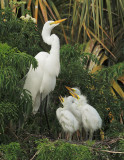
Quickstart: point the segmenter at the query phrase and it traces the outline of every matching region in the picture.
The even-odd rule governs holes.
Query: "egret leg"
[[[50,128],[48,119],[47,112],[48,99],[49,98],[48,95],[45,99],[45,101],[44,112],[45,116],[47,125],[49,133],[50,135]]]
[[[81,137],[81,132],[78,130],[76,134],[77,136],[77,140],[80,141],[80,138],[78,137]]]
[[[80,139],[82,142],[83,138],[83,132],[81,127],[80,129]]]
[[[69,133],[69,142],[73,141],[72,140],[72,135],[73,134]]]
[[[89,140],[93,141],[92,140],[93,136],[93,130],[90,130]]]
[[[85,129],[86,134],[85,139],[86,140],[88,140],[88,131],[89,130]]]
[[[70,137],[69,133],[66,133],[65,136],[65,138],[68,142],[69,139],[69,135]]]

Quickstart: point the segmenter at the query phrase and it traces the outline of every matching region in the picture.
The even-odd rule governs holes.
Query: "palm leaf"
[[[43,2],[44,1],[39,1],[40,8],[45,21],[45,22],[48,21],[47,12],[46,7]]]
[[[124,98],[124,92],[123,91],[116,81],[113,80],[112,82],[112,86],[117,93],[123,98]]]

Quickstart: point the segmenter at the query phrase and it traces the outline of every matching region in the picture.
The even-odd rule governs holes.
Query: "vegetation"
[[[5,44],[0,43],[0,89],[1,92],[0,97],[0,108],[1,112],[0,113],[1,121],[0,130],[1,134],[0,136],[2,136],[7,128],[9,127],[10,122],[17,122],[20,116],[21,118],[25,115],[23,113],[29,114],[28,113],[30,109],[31,112],[31,98],[25,91],[23,92],[22,87],[22,80],[21,82],[22,75],[26,75],[27,69],[31,64],[35,67],[37,66],[37,63],[35,59],[31,56],[26,54],[26,53],[18,51],[18,49],[16,48],[12,48],[5,43]],[[21,96],[22,92],[25,96]],[[22,67],[23,64],[23,69]]]
[[[33,22],[34,21],[28,20],[30,21],[24,21],[19,18],[16,18],[14,14],[13,13],[10,8],[6,8],[4,14],[2,14],[3,12],[1,9],[0,14],[0,41],[4,43],[8,43],[9,45],[13,47],[17,47],[21,52],[25,52],[31,55],[35,56],[36,54],[37,53],[42,50],[42,48],[40,44],[41,40],[41,36],[39,31],[37,27]]]
[[[3,8],[2,0],[1,2],[0,19],[0,159],[11,160],[22,159],[54,159],[77,159],[88,159],[86,160],[95,159],[103,159],[123,159],[124,141],[124,100],[124,88],[123,84],[124,68],[123,58],[124,52],[124,18],[123,10],[124,6],[123,1],[117,0],[112,2],[108,0],[102,2],[98,0],[90,0],[60,1],[56,0],[53,2],[52,0],[44,1],[39,6],[37,24],[33,23],[31,19],[28,21],[23,21],[19,16],[29,14],[34,15],[34,8],[36,4],[33,0],[30,7],[29,6],[30,0],[27,3],[27,7],[31,8],[31,13],[29,10],[25,10],[26,6],[25,3],[13,2],[9,5],[6,0]],[[37,67],[37,63],[34,57],[38,52],[44,50],[48,51],[49,47],[43,43],[40,33],[45,20],[46,21],[51,18],[56,19],[68,17],[67,21],[60,28],[53,30],[61,38],[61,72],[57,80],[56,88],[55,89],[50,96],[49,107],[47,110],[48,114],[48,118],[50,125],[50,131],[48,130],[44,114],[38,112],[35,116],[31,114],[32,106],[31,97],[29,93],[22,89],[27,71],[28,71],[31,63],[35,69]],[[65,85],[72,87],[78,86],[81,89],[83,94],[87,96],[88,102],[97,109],[103,121],[103,125],[102,130],[104,134],[104,138],[103,142],[99,130],[95,133],[93,142],[85,141],[82,143],[77,141],[75,134],[73,137],[74,143],[72,144],[65,141],[57,140],[59,138],[66,138],[56,118],[55,113],[60,104],[58,97],[61,95],[64,96],[69,94],[65,87]]]

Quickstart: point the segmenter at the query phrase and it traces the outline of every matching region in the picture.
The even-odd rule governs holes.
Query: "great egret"
[[[59,122],[65,132],[69,134],[69,141],[71,141],[73,133],[77,131],[78,129],[79,131],[80,126],[79,122],[76,118],[69,110],[64,107],[64,108],[61,107],[56,110],[56,115]],[[60,98],[61,102],[63,103],[65,99],[64,100],[61,96]]]
[[[25,83],[23,88],[29,91],[30,91],[32,97],[33,107],[33,114],[36,114],[40,106],[41,101],[41,97],[42,95],[42,100],[52,91],[54,90],[56,83],[56,78],[59,74],[60,70],[60,42],[58,36],[54,34],[51,35],[51,33],[52,29],[58,25],[60,23],[66,20],[67,19],[61,19],[63,20],[53,21],[48,21],[44,24],[42,32],[42,37],[45,43],[52,46],[51,47],[50,54],[46,52],[39,52],[35,57],[38,63],[38,67],[35,69],[33,69],[32,64],[27,75]]]
[[[99,130],[97,129],[101,129],[102,125],[102,120],[99,114],[96,109],[87,103],[87,100],[85,96],[81,95],[80,96],[73,92],[73,94],[71,91],[71,93],[73,97],[78,99],[77,102],[77,108],[79,109],[82,116],[82,124],[84,129],[86,133],[86,140],[88,137],[88,131],[89,133],[89,139],[92,140],[93,135],[94,131]]]

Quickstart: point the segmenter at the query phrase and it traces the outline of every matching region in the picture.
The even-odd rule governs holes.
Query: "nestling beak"
[[[81,98],[75,93],[71,91],[68,92],[72,95],[72,96],[78,100]]]
[[[59,99],[61,102],[62,104],[64,101],[64,99],[60,94]]]
[[[69,91],[74,92],[76,91],[72,88],[67,86],[65,86]]]
[[[59,20],[49,23],[51,24],[49,25],[56,24],[60,23],[66,20],[67,18]]]

